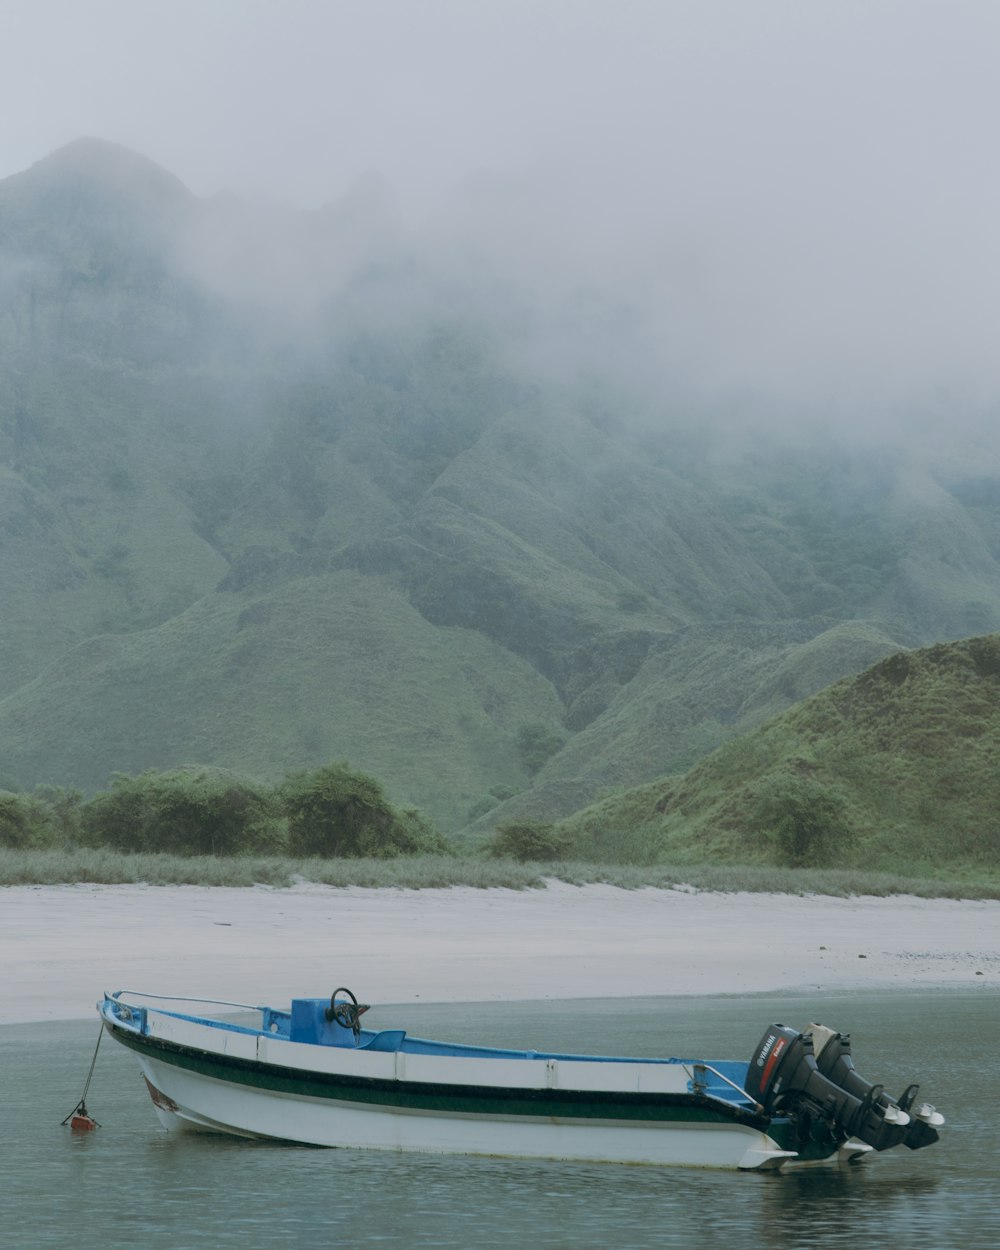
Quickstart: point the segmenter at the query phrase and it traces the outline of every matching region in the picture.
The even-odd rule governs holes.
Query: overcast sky
[[[1000,159],[1000,0],[204,0],[0,0],[0,177],[19,171],[76,136],[93,135],[128,145],[169,169],[201,197],[229,189],[318,208],[373,172],[393,187],[401,214],[456,242],[490,236],[500,264],[580,299],[598,290],[607,308],[618,295],[622,318],[641,308],[641,349],[728,392],[784,392],[790,406],[823,396],[846,413],[934,402],[994,410],[1000,390]]]

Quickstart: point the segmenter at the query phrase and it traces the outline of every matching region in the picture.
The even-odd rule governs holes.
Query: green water
[[[836,997],[756,997],[430,1006],[372,1009],[372,1027],[402,1026],[417,1034],[488,1043],[593,1052],[747,1057],[769,1021],[801,1026],[814,1019],[852,1034],[855,1060],[862,1074],[897,1094],[913,1079],[949,1119],[941,1143],[920,1152],[897,1150],[852,1167],[830,1167],[770,1175],[326,1151],[166,1133],[157,1122],[133,1057],[104,1039],[87,1102],[102,1128],[80,1136],[59,1125],[80,1096],[98,1034],[96,1022],[0,1027],[0,1101],[4,1130],[0,1153],[0,1244],[13,1250],[55,1247],[158,1250],[371,1247],[455,1248],[548,1247],[579,1250],[717,1246],[788,1250],[870,1246],[928,1250],[995,1250],[1000,1244],[997,1026],[1000,1021],[1000,994],[984,985],[981,991]]]

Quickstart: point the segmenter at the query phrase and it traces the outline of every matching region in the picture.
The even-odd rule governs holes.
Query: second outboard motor
[[[860,1100],[867,1097],[873,1088],[858,1072],[853,1062],[849,1035],[835,1032],[819,1024],[809,1024],[809,1029],[812,1039],[817,1066],[820,1072],[836,1085]],[[929,1103],[916,1103],[919,1086],[913,1083],[895,1102],[882,1092],[877,1102],[888,1109],[895,1106],[911,1117],[900,1143],[911,1149],[918,1149],[940,1140],[936,1128],[944,1124],[944,1118]]]
[[[830,1050],[829,1073],[821,1070],[817,1062],[811,1033],[801,1033],[784,1025],[776,1024],[769,1027],[758,1045],[750,1062],[746,1090],[768,1113],[805,1114],[825,1120],[842,1139],[855,1137],[880,1151],[908,1142],[911,1119],[907,1111],[885,1095],[883,1086],[869,1084],[860,1077],[849,1058],[849,1048]],[[929,1128],[931,1135],[925,1142],[915,1133],[911,1149],[937,1139],[937,1134]],[[844,1075],[849,1087],[841,1086],[837,1078]],[[823,1040],[829,1044],[834,1034]]]

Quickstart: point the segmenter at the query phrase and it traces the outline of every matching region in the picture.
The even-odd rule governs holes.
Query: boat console
[[[355,1003],[337,1002],[338,1014],[334,1016],[329,999],[292,999],[288,1035],[290,1041],[316,1045],[356,1048],[358,1041],[355,1031],[355,1025],[361,1014],[367,1008]],[[361,1007],[355,1012],[353,1008]]]

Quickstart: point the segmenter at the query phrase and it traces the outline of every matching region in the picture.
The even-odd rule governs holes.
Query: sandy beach
[[[295,996],[322,996],[345,984],[369,1003],[435,1002],[624,996],[692,995],[795,991],[961,987],[1000,991],[1000,902],[727,894],[551,884],[543,890],[373,890],[302,885],[290,889],[118,886],[7,887],[0,889],[0,1023],[87,1018],[103,990],[123,989],[280,1005]]]

